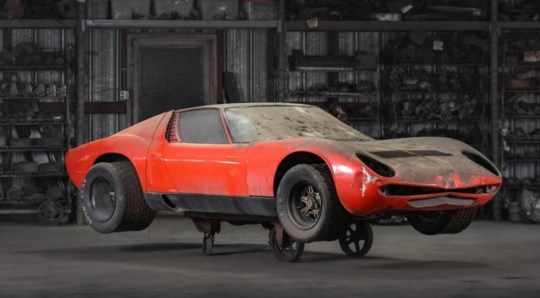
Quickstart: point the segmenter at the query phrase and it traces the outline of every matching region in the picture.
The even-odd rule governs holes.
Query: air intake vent
[[[484,157],[478,154],[466,151],[463,151],[462,154],[472,161],[489,171],[498,176],[499,176],[499,172],[495,166],[489,161]]]
[[[447,153],[434,150],[405,150],[407,151],[401,150],[389,150],[385,151],[377,151],[369,152],[382,158],[404,158],[408,157],[429,156],[451,156],[453,155]]]
[[[376,160],[366,155],[359,153],[355,154],[362,162],[376,173],[381,176],[386,177],[392,177],[395,175],[395,171],[391,168],[383,163]]]
[[[179,142],[178,131],[177,126],[178,128],[179,113],[177,112],[173,112],[173,115],[170,120],[167,126],[166,139],[170,142]]]

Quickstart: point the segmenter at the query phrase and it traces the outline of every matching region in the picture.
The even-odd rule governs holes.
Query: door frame
[[[218,66],[217,47],[217,35],[205,33],[197,34],[192,33],[186,34],[178,33],[156,34],[147,33],[143,34],[139,33],[129,33],[127,36],[127,72],[127,89],[132,96],[130,96],[130,101],[127,105],[127,121],[129,126],[139,122],[140,79],[140,48],[145,47],[168,48],[201,48],[201,60],[203,64],[203,101],[205,105],[217,103],[218,95],[218,75],[217,70]]]

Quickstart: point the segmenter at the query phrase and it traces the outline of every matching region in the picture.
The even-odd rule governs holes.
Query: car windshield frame
[[[226,107],[222,109],[224,119],[230,136],[233,143],[238,144],[298,138],[315,138],[332,140],[337,141],[371,141],[373,139],[348,125],[317,106],[307,105],[293,105],[253,105]]]

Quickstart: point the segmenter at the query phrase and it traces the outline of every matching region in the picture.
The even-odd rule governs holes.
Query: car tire
[[[325,165],[313,165],[301,164],[293,167],[286,172],[279,184],[276,199],[276,206],[278,217],[286,233],[295,240],[304,243],[322,240],[337,239],[342,233],[347,226],[348,221],[344,219],[346,213],[338,199],[333,181],[330,173]]]
[[[87,222],[98,232],[105,233],[143,230],[151,224],[156,215],[156,211],[150,209],[147,205],[144,199],[142,189],[138,177],[134,168],[129,161],[119,161],[121,162],[102,163],[98,163],[91,168],[84,180],[80,193],[83,213]]]
[[[475,207],[470,209],[464,209],[456,211],[432,212],[421,212],[417,214],[408,216],[407,218],[412,227],[421,233],[426,235],[449,234],[455,234],[461,232],[467,228],[473,220],[476,213]]]
[[[444,231],[444,233],[449,234],[455,234],[459,233],[463,231],[471,224],[474,219],[476,215],[477,208],[471,208],[467,209],[460,210],[455,212],[451,218]]]

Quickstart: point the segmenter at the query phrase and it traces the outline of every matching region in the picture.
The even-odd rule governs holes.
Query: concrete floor
[[[267,232],[259,226],[231,226],[226,223],[217,238],[213,256],[206,257],[201,254],[201,236],[189,220],[179,218],[161,217],[146,231],[101,235],[85,226],[45,227],[29,225],[0,225],[0,297],[275,297],[540,297],[540,225],[532,225],[486,222],[476,222],[462,234],[430,237],[421,235],[408,226],[374,226],[375,240],[372,250],[365,259],[351,259],[342,254],[337,242],[324,242],[308,244],[300,263],[289,264],[276,261],[267,244]]]

